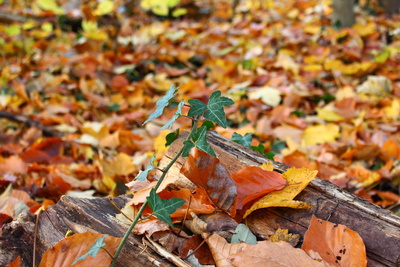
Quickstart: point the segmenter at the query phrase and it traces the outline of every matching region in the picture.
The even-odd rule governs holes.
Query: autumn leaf
[[[267,194],[274,191],[283,189],[287,183],[281,174],[276,172],[270,171],[266,171],[258,167],[253,166],[249,166],[242,169],[232,174],[232,179],[235,181],[237,189],[237,199],[238,197],[237,209],[242,209],[246,204]]]
[[[197,149],[193,149],[181,171],[186,177],[198,186],[205,189],[211,201],[219,208],[227,212],[233,217],[236,213],[237,197],[237,189],[234,181],[230,176],[228,172],[221,164],[217,158],[213,157],[206,153]]]
[[[250,207],[245,213],[244,218],[251,214],[254,211],[258,209],[272,207],[286,207],[295,208],[299,209],[310,208],[310,204],[301,201],[293,200],[308,184],[311,181],[316,177],[317,171],[304,168],[297,169],[295,168],[290,168],[289,170],[282,174],[286,179],[288,184],[281,190],[270,193],[259,200]]]
[[[217,267],[224,266],[290,266],[294,267],[301,266],[308,266],[323,267],[325,266],[323,262],[316,261],[309,257],[302,249],[294,248],[289,244],[285,242],[274,243],[269,241],[263,241],[259,242],[255,245],[247,244],[243,243],[239,244],[236,243],[230,244],[223,238],[215,234],[206,237],[205,233],[203,236],[209,246],[215,261]]]
[[[213,207],[213,203],[209,200],[207,194],[204,189],[199,187],[195,189],[197,190],[192,194],[189,189],[183,188],[177,191],[175,190],[167,191],[166,189],[157,194],[163,199],[179,198],[184,200],[186,202],[181,206],[175,211],[171,214],[171,218],[183,218],[187,214],[193,212],[197,215],[202,214],[209,214],[214,212],[215,208]]]
[[[112,255],[113,255],[121,239],[96,233],[86,232],[87,233],[75,234],[62,240],[53,247],[47,250],[43,256],[39,266],[41,267],[62,266],[70,266],[76,264],[73,266],[107,266],[111,263],[112,259],[106,251],[100,248],[106,249]]]
[[[367,266],[366,250],[362,239],[358,234],[345,226],[318,219],[313,215],[308,229],[304,237],[304,241],[302,247],[303,250],[307,252],[310,256],[316,253],[326,262],[332,266]]]
[[[174,227],[172,221],[170,217],[170,215],[174,212],[185,203],[185,200],[177,198],[174,198],[166,200],[160,198],[157,194],[153,188],[150,192],[150,195],[146,198],[148,202],[148,204],[152,210],[154,214],[158,219],[167,223],[173,228]]]

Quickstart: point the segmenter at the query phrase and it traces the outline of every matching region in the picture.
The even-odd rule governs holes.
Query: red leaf
[[[199,187],[204,188],[210,200],[219,208],[227,212],[230,216],[234,217],[236,213],[237,197],[237,189],[234,181],[230,176],[227,170],[222,166],[217,158],[213,157],[208,154],[197,149],[193,149],[181,171],[184,175]]]
[[[269,193],[273,191],[280,190],[286,186],[287,182],[280,173],[275,172],[271,171],[266,171],[258,167],[250,166],[251,167],[246,167],[232,174],[232,177],[236,183],[237,189],[237,193],[238,201],[237,208],[241,209],[248,203]]]

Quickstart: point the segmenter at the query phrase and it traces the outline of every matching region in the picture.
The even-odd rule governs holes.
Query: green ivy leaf
[[[245,224],[239,224],[235,230],[235,232],[232,236],[231,243],[243,243],[255,245],[257,244],[257,240],[256,237]]]
[[[253,133],[247,133],[243,136],[235,132],[234,132],[231,139],[232,141],[243,145],[247,147],[249,147],[251,146],[252,138]]]
[[[207,132],[207,128],[206,126],[202,126],[197,130],[196,137],[192,138],[194,139],[196,148],[197,148],[200,150],[205,152],[214,157],[216,157],[216,155],[214,151],[211,146],[207,143],[206,136]],[[194,138],[195,138],[197,139],[195,140]]]
[[[257,146],[250,146],[251,150],[252,148],[253,150],[258,152],[264,155],[264,149],[265,149],[263,145],[261,143]]]
[[[148,174],[151,170],[155,169],[154,165],[155,157],[156,159],[156,155],[155,152],[150,160],[150,165],[148,165],[144,171],[140,171],[138,175],[136,177],[137,180],[143,181],[147,178]]]
[[[228,106],[234,104],[234,101],[226,97],[221,97],[221,91],[216,91],[211,94],[207,107],[207,109],[204,115],[205,118],[218,124],[224,128],[228,127],[227,126],[227,122],[225,114],[223,107]]]
[[[180,133],[180,129],[177,129],[176,131],[169,133],[166,137],[166,142],[165,146],[169,146],[170,145],[178,138]]]
[[[182,107],[183,107],[185,103],[183,99],[179,104],[177,110],[171,119],[167,121],[167,122],[162,128],[161,126],[162,131],[164,129],[171,128],[174,122],[181,116],[182,116]]]
[[[207,109],[207,105],[201,101],[197,99],[191,99],[187,101],[189,102],[188,103],[193,106],[189,109],[188,116],[191,117],[203,114]]]
[[[215,126],[213,122],[207,120],[203,122],[202,125],[203,126],[207,127],[208,130],[214,128]]]
[[[170,215],[174,212],[185,203],[185,200],[177,198],[173,198],[168,200],[161,199],[156,193],[156,192],[154,188],[150,190],[150,195],[146,198],[150,207],[159,220],[163,221],[167,223],[173,228],[173,224]]]
[[[274,155],[275,157],[276,153],[272,151],[268,151],[270,152],[264,153],[264,154],[267,158],[273,161],[274,159]]]
[[[190,151],[195,145],[192,141],[188,140],[187,140],[183,142],[184,146],[183,145],[183,150],[182,157],[186,157],[188,156]]]
[[[108,235],[104,235],[106,236],[101,237],[98,239],[96,241],[90,248],[88,252],[76,259],[73,263],[73,265],[77,263],[78,261],[83,260],[89,255],[93,257],[97,256],[97,254],[101,248],[105,246],[107,244],[103,242],[104,240]]]
[[[162,115],[163,112],[165,107],[167,107],[175,95],[177,91],[177,87],[176,89],[172,84],[170,88],[163,97],[156,102],[157,109],[156,107],[156,109],[142,125],[144,125],[154,119],[157,118]]]

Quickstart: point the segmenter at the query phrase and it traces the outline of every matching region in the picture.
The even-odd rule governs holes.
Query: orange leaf
[[[237,195],[238,201],[237,208],[241,209],[248,203],[269,193],[273,191],[280,190],[287,184],[287,182],[280,173],[275,172],[271,171],[267,171],[255,166],[249,166],[251,167],[246,167],[232,174],[232,177],[236,183],[237,189]]]
[[[304,242],[302,248],[305,251],[311,256],[312,252],[317,252],[322,259],[333,266],[348,266],[361,267],[367,265],[366,250],[363,241],[359,235],[345,226],[336,224],[318,219],[314,216],[313,216],[308,229],[304,237]]]
[[[213,157],[206,153],[197,149],[193,149],[181,171],[185,176],[198,186],[204,188],[207,193],[210,200],[219,208],[227,212],[230,216],[234,217],[236,213],[237,199],[237,189],[234,181],[230,176],[227,170],[222,166],[217,158]]]
[[[194,194],[191,193],[189,189],[184,188],[177,191],[174,190],[170,191],[164,190],[158,194],[162,199],[180,198],[186,201],[180,208],[170,215],[172,219],[173,218],[183,218],[187,212],[189,214],[193,211],[196,215],[201,214],[212,214],[215,210],[213,204],[208,198],[206,191],[202,188],[197,188]]]
[[[88,252],[90,248],[98,239],[104,235],[97,233],[86,232],[79,234],[75,234],[58,242],[54,247],[47,250],[44,255],[39,266],[42,267],[65,266],[71,266],[76,259]],[[109,266],[112,260],[105,250],[100,249],[96,257],[88,256],[83,260],[79,261],[75,264],[73,266],[79,267],[88,266]],[[105,245],[104,248],[112,255],[114,254],[122,238],[116,238],[111,236],[107,236],[104,241]]]

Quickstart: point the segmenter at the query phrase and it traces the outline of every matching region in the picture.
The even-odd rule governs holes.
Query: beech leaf
[[[193,149],[188,158],[185,164],[181,169],[181,173],[198,186],[205,189],[209,197],[216,206],[225,211],[231,216],[234,217],[236,213],[237,199],[237,191],[235,183],[226,169],[221,164],[218,159],[198,149]]]
[[[157,109],[156,107],[156,109],[142,125],[144,125],[152,120],[161,116],[163,112],[165,107],[167,107],[175,95],[177,91],[177,88],[174,86],[172,84],[170,88],[163,97],[156,102]]]
[[[357,233],[348,228],[344,225],[336,224],[326,221],[318,219],[313,214],[309,228],[305,234],[302,249],[307,252],[310,256],[318,253],[323,260],[333,266],[361,266],[359,267],[367,266],[366,248],[362,239]]]
[[[152,188],[150,192],[150,195],[146,198],[150,207],[159,220],[163,221],[167,223],[173,228],[173,224],[170,215],[173,213],[180,207],[185,203],[185,200],[177,198],[173,198],[166,200],[160,198],[157,194],[154,188]]]
[[[169,128],[171,128],[174,122],[181,116],[182,116],[182,107],[183,107],[185,103],[183,100],[178,104],[178,108],[177,110],[171,119],[167,121],[167,123],[162,127],[160,128],[163,130]]]

